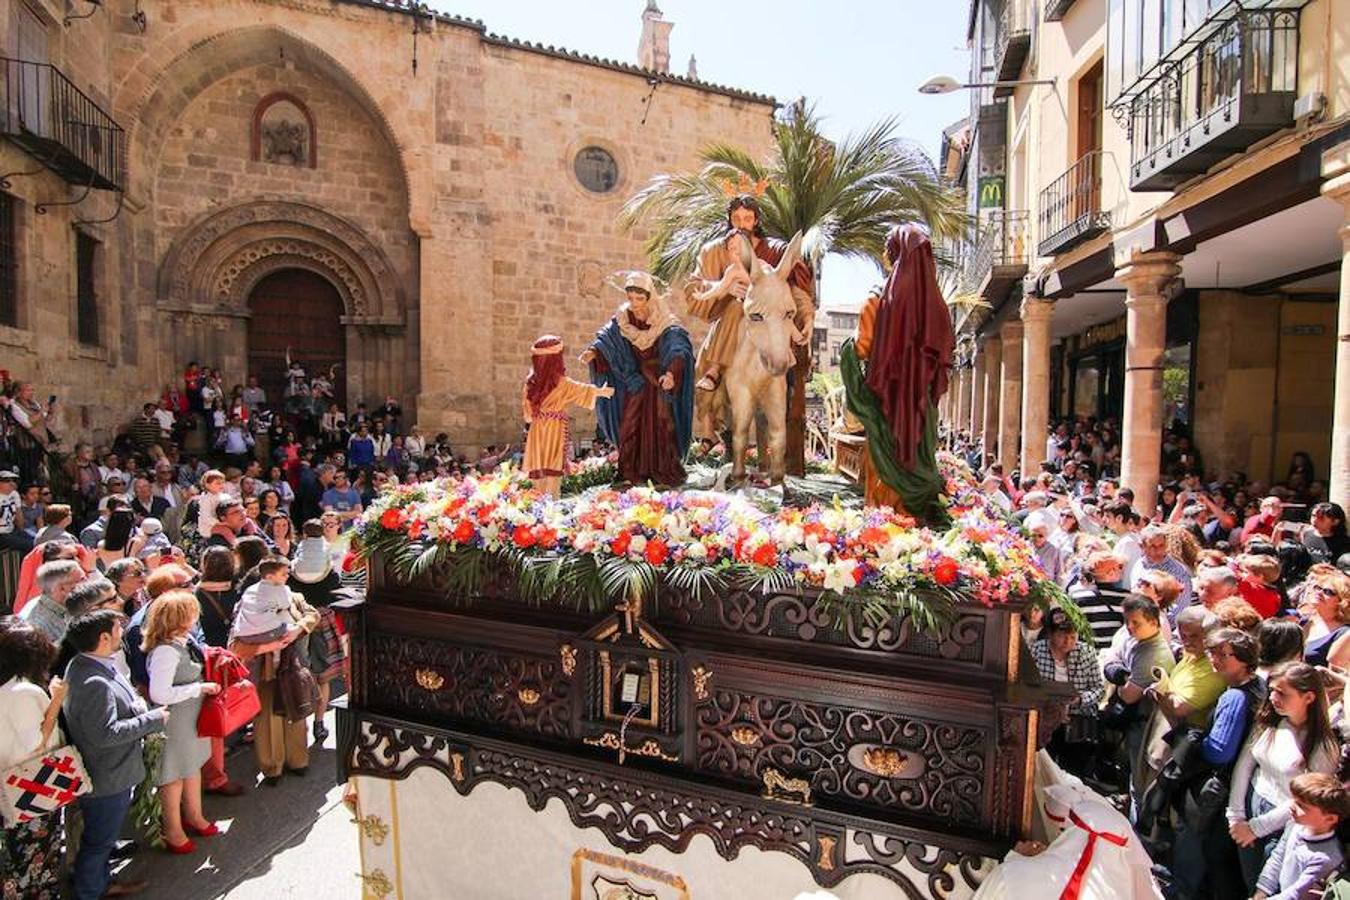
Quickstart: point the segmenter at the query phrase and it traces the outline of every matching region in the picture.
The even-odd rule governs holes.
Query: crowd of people
[[[91,789],[55,813],[4,824],[0,868],[0,897],[32,898],[124,896],[145,885],[111,879],[111,858],[149,850],[118,840],[131,833],[132,799],[149,793],[159,806],[159,843],[170,854],[203,853],[219,830],[212,818],[213,796],[237,797],[308,773],[311,747],[327,738],[323,712],[346,676],[346,640],[331,604],[364,585],[363,563],[350,545],[352,525],[384,486],[495,466],[519,457],[519,448],[489,446],[473,459],[454,454],[444,433],[429,440],[404,419],[393,397],[371,410],[362,402],[346,414],[335,404],[332,372],[306,379],[299,364],[290,364],[284,395],[272,404],[254,377],[226,392],[218,371],[193,364],[153,402],[147,402],[109,445],[64,444],[59,401],[37,402],[33,385],[0,372],[0,550],[21,561],[13,594],[0,599],[10,613],[0,619],[0,774],[59,746],[75,748]],[[200,710],[221,691],[221,670],[231,664],[246,666],[261,709],[248,725],[227,737],[199,737]],[[257,762],[256,786],[238,783],[226,772],[226,755],[249,745]]]
[[[1237,472],[1215,477],[1180,427],[1168,430],[1163,451],[1165,473],[1157,503],[1148,514],[1118,479],[1119,431],[1113,422],[1076,421],[1056,424],[1047,438],[1045,460],[1036,473],[1005,472],[969,435],[948,434],[948,446],[974,468],[986,494],[1027,532],[1046,576],[1057,581],[1088,623],[1084,630],[1067,609],[1031,610],[1021,628],[1042,681],[1059,683],[1071,698],[1068,718],[1055,732],[1048,750],[1060,766],[1120,803],[1148,848],[1166,896],[1178,898],[1318,897],[1338,877],[1344,858],[1339,826],[1350,812],[1350,719],[1342,700],[1350,673],[1350,549],[1344,508],[1328,500],[1307,453],[1295,453],[1283,482],[1262,485]]]

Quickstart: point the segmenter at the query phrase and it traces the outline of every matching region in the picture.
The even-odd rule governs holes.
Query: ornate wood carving
[[[379,633],[370,639],[370,652],[381,662],[370,670],[370,705],[403,713],[430,713],[464,722],[472,722],[560,739],[571,737],[571,681],[562,672],[560,660],[552,655],[538,656],[459,646],[441,641]]]
[[[576,827],[599,829],[614,847],[634,854],[656,845],[681,853],[696,834],[706,834],[721,857],[734,860],[744,845],[788,854],[806,866],[817,883],[828,889],[860,871],[885,877],[912,899],[948,897],[959,885],[973,891],[1006,846],[959,839],[851,815],[704,786],[694,786],[657,775],[494,740],[407,726],[395,721],[342,709],[338,717],[354,720],[339,732],[349,739],[338,747],[340,773],[401,780],[418,767],[429,766],[445,775],[456,792],[467,796],[480,783],[492,782],[519,789],[531,809],[542,810],[550,799],[560,799]],[[455,778],[450,755],[464,753],[463,779]]]
[[[808,778],[814,793],[911,812],[917,816],[951,824],[981,825],[985,819],[982,808],[986,778],[986,750],[990,736],[985,729],[859,708],[748,693],[723,687],[714,691],[710,701],[696,708],[698,769],[744,782],[758,784],[771,768]],[[874,758],[888,758],[887,750],[914,762],[896,770],[901,777],[889,777],[861,763],[860,755],[872,750]]]
[[[935,635],[917,629],[909,616],[889,619],[877,625],[851,610],[821,602],[820,596],[812,593],[782,593],[766,595],[760,592],[737,590],[700,598],[671,591],[662,592],[661,614],[677,624],[750,635],[869,650],[902,653],[906,655],[979,664],[983,660],[986,619],[981,612],[964,613]]]

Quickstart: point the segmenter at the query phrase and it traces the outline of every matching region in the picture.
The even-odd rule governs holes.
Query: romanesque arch
[[[129,125],[129,179],[133,196],[147,197],[151,191],[158,153],[171,128],[194,98],[211,83],[238,69],[275,61],[280,56],[308,67],[330,79],[358,103],[377,124],[396,157],[406,197],[410,197],[408,142],[385,114],[383,106],[349,68],[318,45],[282,25],[269,23],[220,32],[217,25],[176,31],[143,57],[137,68],[124,78],[113,106]]]
[[[401,324],[406,296],[396,273],[383,253],[358,227],[317,207],[297,202],[262,200],[240,204],[211,214],[186,228],[170,249],[160,270],[158,297],[161,305],[176,309],[189,308],[235,315],[246,315],[248,295],[259,280],[282,268],[305,268],[324,276],[336,286],[343,300],[346,321],[356,325],[371,322]]]

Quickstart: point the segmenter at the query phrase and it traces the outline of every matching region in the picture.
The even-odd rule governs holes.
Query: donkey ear
[[[777,266],[775,272],[779,277],[785,279],[791,274],[792,270],[801,259],[801,246],[803,235],[800,231],[793,236]]]

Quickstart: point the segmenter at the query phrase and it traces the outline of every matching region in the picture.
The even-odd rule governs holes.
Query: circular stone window
[[[592,146],[582,149],[577,155],[574,162],[574,171],[577,178],[586,189],[595,193],[607,193],[614,189],[618,182],[619,174],[617,163],[610,152],[600,147]]]

